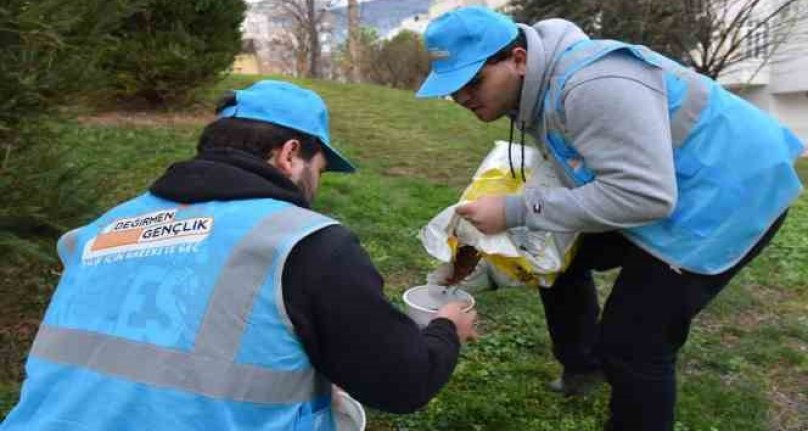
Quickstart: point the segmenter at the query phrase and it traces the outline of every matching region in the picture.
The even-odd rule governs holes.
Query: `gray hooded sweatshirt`
[[[639,226],[668,216],[676,205],[677,193],[673,161],[673,150],[663,72],[627,54],[612,53],[582,69],[570,78],[562,93],[561,100],[572,145],[595,174],[593,181],[577,188],[558,165],[555,170],[567,187],[548,188],[527,182],[522,195],[506,196],[506,222],[509,227],[525,225],[531,229],[561,232],[602,232]],[[516,124],[535,139],[539,148],[543,150],[542,102],[559,53],[576,42],[588,37],[571,22],[559,19],[539,21],[532,29],[520,24],[527,37],[528,47],[527,71],[523,85],[519,109],[515,116]]]

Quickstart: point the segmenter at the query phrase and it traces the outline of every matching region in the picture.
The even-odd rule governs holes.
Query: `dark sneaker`
[[[604,381],[603,374],[599,371],[580,374],[563,373],[561,377],[551,382],[547,385],[550,390],[560,393],[566,396],[582,396],[588,394]]]

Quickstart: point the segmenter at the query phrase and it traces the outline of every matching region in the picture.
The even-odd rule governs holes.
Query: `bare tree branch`
[[[794,22],[805,22],[808,18],[808,10],[798,13],[787,13],[794,5],[803,4],[807,0],[781,0],[773,4],[770,10],[765,9],[769,3],[761,0],[684,0],[673,2],[669,0],[604,0],[597,2],[586,0],[512,0],[510,10],[521,21],[531,23],[549,16],[558,16],[576,21],[592,36],[598,38],[610,38],[647,45],[657,51],[677,59],[698,71],[714,78],[729,67],[750,58],[776,55],[785,45],[780,41],[793,32]]]
[[[288,30],[294,35],[297,62],[306,61],[307,65],[298,64],[298,73],[317,78],[322,77],[322,55],[320,43],[320,37],[323,31],[323,24],[327,10],[337,4],[336,0],[275,0],[284,15],[294,23],[293,28]]]
[[[764,59],[767,64],[777,55],[781,45],[778,41],[787,37],[790,32],[786,27],[793,27],[798,21],[808,18],[805,13],[796,15],[789,20],[784,17],[786,11],[799,0],[788,0],[783,2],[772,11],[762,15],[760,19],[755,18],[760,15],[758,10],[753,7],[760,6],[759,2],[751,2],[745,5],[748,9],[741,11],[739,15],[743,14],[744,18],[735,24],[733,42],[722,50],[715,58],[715,62],[709,70],[709,75],[715,77],[732,65],[742,62],[756,56],[758,53],[745,53],[742,48],[745,43],[753,43],[759,38],[763,37],[758,46],[758,50],[764,52]],[[761,36],[760,31],[766,31]]]

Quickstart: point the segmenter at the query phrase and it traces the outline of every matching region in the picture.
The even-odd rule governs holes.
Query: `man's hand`
[[[437,318],[443,317],[451,320],[455,325],[458,337],[462,344],[469,340],[475,340],[479,337],[475,328],[475,324],[477,316],[476,310],[472,309],[468,311],[463,311],[469,304],[465,302],[450,302],[437,311]]]
[[[465,204],[457,206],[455,210],[457,214],[465,219],[481,232],[487,235],[499,233],[506,229],[505,210],[505,198],[502,196],[484,196],[475,201]]]

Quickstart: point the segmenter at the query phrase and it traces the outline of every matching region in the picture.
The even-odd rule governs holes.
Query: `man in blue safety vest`
[[[331,406],[332,382],[365,404],[388,412],[412,412],[425,404],[447,382],[456,364],[461,343],[474,336],[474,312],[462,312],[463,304],[447,304],[423,331],[384,298],[383,281],[353,233],[334,220],[308,209],[323,171],[355,171],[329,140],[328,112],[322,99],[313,92],[289,83],[266,80],[228,95],[217,109],[218,119],[203,129],[196,158],[172,165],[144,194],[117,206],[90,224],[63,235],[57,248],[65,269],[29,355],[21,399],[2,425],[0,430],[118,430],[335,430]]]
[[[516,225],[546,231],[583,233],[580,248],[569,268],[551,288],[540,290],[555,354],[565,371],[550,387],[566,394],[585,392],[604,375],[612,389],[608,430],[673,430],[676,354],[687,338],[692,318],[771,240],[802,187],[792,164],[804,147],[791,132],[765,113],[720,87],[717,83],[646,48],[615,41],[592,40],[568,20],[548,19],[528,27],[480,6],[451,11],[430,23],[424,38],[433,69],[416,94],[421,97],[449,96],[487,123],[507,115],[511,120],[511,142],[514,128],[533,137],[567,187],[545,188],[528,182],[520,195],[486,197],[457,208],[457,212],[485,233],[495,233]],[[599,306],[590,270],[622,268],[598,322]]]

